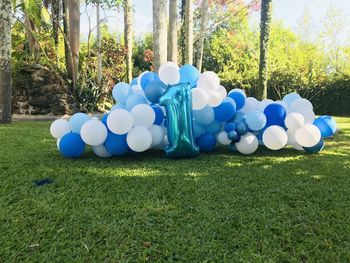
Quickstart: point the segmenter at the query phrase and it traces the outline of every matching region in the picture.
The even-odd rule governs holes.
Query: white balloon
[[[96,146],[102,144],[103,144],[107,137],[108,133],[108,131],[104,124],[100,121],[95,119],[88,120],[90,121],[85,122],[81,128],[81,137],[83,141],[87,144],[92,146]]]
[[[163,141],[160,145],[157,146],[157,148],[162,150],[166,148],[164,147],[167,147],[169,144],[167,137],[167,135],[165,135]]]
[[[127,135],[127,143],[131,150],[135,151],[136,152],[141,152],[145,151],[151,147],[152,143],[152,135],[150,131],[146,128],[144,127],[139,126],[132,128],[132,129]]]
[[[227,90],[221,85],[220,84],[216,91],[217,92],[221,95],[222,100],[226,98],[227,96]]]
[[[208,103],[208,98],[207,93],[203,90],[198,88],[194,88],[191,90],[192,94],[192,108],[195,110],[199,110],[204,108]]]
[[[221,94],[215,91],[213,91],[208,93],[208,105],[212,107],[216,107],[220,105],[221,104],[223,100]]]
[[[197,87],[203,89],[207,91],[207,92],[214,91],[219,87],[220,83],[219,76],[218,78],[217,74],[211,71],[206,71],[199,76],[197,83]]]
[[[228,145],[232,142],[231,141],[228,137],[228,134],[224,131],[223,131],[219,133],[218,136],[218,142],[223,145]]]
[[[146,104],[138,104],[131,110],[131,114],[133,118],[134,122],[134,126],[142,126],[148,128],[152,126],[155,120],[155,113],[151,106],[150,106]]]
[[[131,85],[131,90],[133,94],[139,94],[143,96],[144,96],[144,92],[142,88],[140,87],[142,86],[134,85],[132,87]]]
[[[281,127],[276,125],[272,125],[265,130],[263,134],[262,139],[263,142],[266,147],[272,150],[277,150],[281,149],[286,145],[288,140],[288,136],[285,130]]]
[[[235,144],[236,147],[239,152],[243,154],[251,154],[255,152],[258,148],[259,144],[257,137],[252,133],[249,133],[248,131],[248,133],[242,136],[241,137],[240,141]]]
[[[67,120],[61,119],[57,119],[51,124],[50,128],[50,132],[53,137],[57,139],[59,139],[63,137],[63,136],[71,131],[69,126],[69,122]]]
[[[303,107],[303,108],[294,109],[293,112],[296,112],[300,114],[304,117],[305,123],[306,124],[312,124],[314,122],[315,118],[315,114],[312,109],[311,109],[307,107]]]
[[[288,140],[287,144],[293,147],[298,150],[303,150],[302,146],[296,141],[294,132],[287,131],[288,139]]]
[[[101,158],[108,158],[112,156],[113,155],[109,153],[106,149],[103,144],[95,146],[92,147],[93,151],[95,154],[96,155]]]
[[[159,77],[161,81],[167,85],[171,85],[179,83],[180,79],[180,75],[179,68],[177,64],[173,62],[167,62],[163,64],[162,64],[159,69]]]
[[[57,139],[56,144],[56,145],[58,149],[59,150],[60,150],[59,143],[60,145],[60,140],[62,139]]]
[[[257,109],[258,110],[262,111],[263,113],[265,109],[269,104],[270,104],[274,102],[273,100],[269,99],[265,99],[260,102],[259,103]]]
[[[163,142],[164,136],[164,132],[162,127],[158,125],[152,125],[149,129],[150,132],[152,136],[152,147],[155,147],[159,145]]]
[[[258,107],[259,103],[259,102],[256,98],[252,97],[248,97],[247,99],[246,97],[246,102],[248,102],[252,104],[252,106],[253,104],[255,109]]]
[[[290,131],[292,132],[303,126],[305,124],[305,120],[303,116],[299,113],[295,112],[288,113],[285,119],[285,124],[288,129],[288,131]]]
[[[290,105],[289,111],[292,112],[296,110],[301,108],[305,108],[305,107],[310,109],[313,110],[313,106],[310,101],[304,98],[299,98],[301,99],[297,99],[293,101]]]
[[[255,110],[256,106],[255,108],[255,102],[251,100],[247,100],[249,99],[247,98],[243,107],[244,108],[239,109],[241,110],[238,110],[246,114],[254,110]]]
[[[299,144],[304,147],[312,147],[314,146],[320,141],[321,137],[321,133],[318,127],[312,124],[307,124],[302,127],[296,130],[295,133],[295,138],[298,144]]]
[[[124,109],[117,109],[111,112],[110,112],[107,118],[107,125],[110,130],[114,133],[120,135],[128,133],[132,128],[134,123],[132,115],[126,110]]]

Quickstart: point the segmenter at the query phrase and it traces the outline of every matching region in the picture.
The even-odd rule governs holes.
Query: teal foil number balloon
[[[199,147],[195,143],[192,122],[192,103],[191,88],[187,82],[175,85],[170,85],[160,98],[160,104],[166,107],[166,125],[168,133],[167,133],[169,144],[165,150],[167,157],[177,158],[192,157],[199,155]]]

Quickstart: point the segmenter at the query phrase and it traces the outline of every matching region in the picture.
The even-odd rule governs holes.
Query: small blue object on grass
[[[50,178],[45,178],[43,179],[38,179],[33,181],[34,185],[37,187],[43,186],[47,184],[51,184],[54,183],[54,180]]]

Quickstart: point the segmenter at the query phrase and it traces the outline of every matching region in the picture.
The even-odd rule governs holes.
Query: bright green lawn
[[[290,149],[275,152],[262,149],[250,157],[234,154],[223,148],[191,160],[166,160],[162,152],[150,152],[139,155],[104,160],[96,158],[90,151],[78,160],[69,160],[62,158],[56,148],[56,143],[49,134],[49,123],[18,123],[8,126],[0,126],[0,262],[144,262],[237,262],[350,262],[350,118],[336,118],[343,131],[332,140],[328,140],[324,151],[317,155],[309,155]],[[55,183],[34,188],[33,179],[52,178]]]

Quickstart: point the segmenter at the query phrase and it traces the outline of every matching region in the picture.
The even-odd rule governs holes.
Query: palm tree
[[[11,0],[1,0],[0,3],[0,113],[1,117],[0,122],[3,123],[11,123],[11,102],[12,90],[11,61],[11,10]]]
[[[201,20],[199,38],[199,48],[198,46],[199,51],[197,65],[199,72],[201,72],[202,68],[203,55],[204,47],[204,39],[207,26],[207,22],[209,5],[209,1],[207,0],[203,0],[202,3],[200,12],[201,16]]]
[[[153,41],[154,63],[154,70],[157,71],[162,63],[166,62],[167,58],[167,22],[166,24],[167,18],[167,0],[153,0]]]
[[[191,0],[186,0],[185,9],[185,63],[189,64],[193,64],[193,1]]]
[[[132,22],[132,7],[131,0],[124,0],[124,34],[126,53],[127,79],[130,83],[132,79],[132,47],[133,43]]]
[[[169,0],[169,18],[168,39],[168,49],[167,60],[170,61],[177,63],[178,57],[178,48],[177,25],[178,1],[176,0]]]
[[[260,56],[259,71],[259,75],[258,88],[256,94],[257,99],[261,100],[267,97],[267,90],[268,68],[268,53],[269,39],[270,31],[272,4],[272,0],[262,0],[261,9],[260,35]]]
[[[96,31],[97,57],[96,76],[96,81],[98,86],[100,85],[102,77],[102,65],[101,46],[101,34],[100,30],[101,28],[100,9],[100,3],[98,0],[96,3]]]

